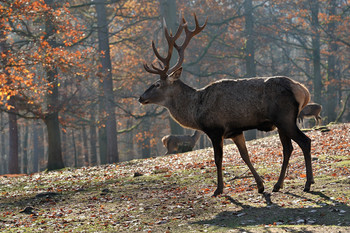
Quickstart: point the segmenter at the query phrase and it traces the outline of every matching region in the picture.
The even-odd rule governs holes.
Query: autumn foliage
[[[27,104],[34,107],[42,103],[45,95],[49,94],[53,84],[49,82],[43,72],[56,66],[60,71],[57,76],[59,86],[67,80],[67,74],[73,78],[80,76],[88,77],[86,70],[87,64],[85,59],[91,49],[87,49],[76,47],[70,48],[84,38],[84,32],[85,26],[79,24],[78,19],[71,15],[67,3],[55,8],[50,7],[43,1],[20,1],[8,1],[1,4],[1,26],[3,30],[2,42],[4,45],[1,55],[3,72],[1,74],[0,99],[1,103],[5,105],[7,109],[12,108],[5,103],[12,96],[16,96],[23,104]],[[49,19],[56,26],[48,31],[42,27]],[[46,110],[39,108],[34,109],[42,114]]]
[[[281,75],[290,77],[305,84],[312,94],[312,99],[323,106],[324,123],[335,121],[349,122],[348,98],[349,94],[349,31],[350,19],[347,2],[334,0],[292,1],[217,1],[207,0],[187,1],[177,0],[174,14],[177,19],[181,11],[190,25],[194,25],[191,14],[196,13],[200,22],[209,21],[204,31],[195,38],[187,49],[183,66],[185,82],[196,88],[201,88],[213,81],[223,78],[243,78],[248,76],[247,58],[253,56],[257,76]],[[6,112],[15,112],[19,117],[20,133],[23,137],[26,127],[33,125],[32,119],[44,119],[54,112],[58,112],[64,160],[67,166],[76,166],[72,154],[76,154],[77,166],[100,163],[103,145],[103,130],[106,126],[107,113],[103,108],[103,76],[100,72],[101,65],[99,58],[107,55],[104,51],[99,52],[95,1],[6,0],[0,2],[0,41],[1,45],[0,106],[3,116],[0,128],[8,135]],[[163,18],[169,18],[166,8],[172,1],[159,1],[133,0],[111,1],[101,1],[106,7],[106,13],[110,54],[112,63],[113,95],[112,100],[116,116],[118,151],[122,160],[161,155],[165,151],[160,139],[170,133],[169,115],[163,109],[155,107],[140,107],[137,98],[156,78],[143,70],[142,63],[155,61],[150,43],[153,39],[162,55],[166,48],[163,30]],[[252,2],[252,27],[248,34],[245,7],[247,2]],[[34,147],[27,137],[29,157],[34,157]],[[57,89],[57,100],[53,105],[47,101],[53,93]],[[203,138],[199,144],[203,147],[211,146],[208,138]],[[43,170],[48,160],[42,155],[40,165]],[[253,42],[253,53],[247,52],[248,41]],[[1,153],[7,161],[8,144]],[[52,80],[48,76],[49,70],[56,70]],[[43,138],[44,149],[48,144]],[[47,129],[40,123],[40,129]]]

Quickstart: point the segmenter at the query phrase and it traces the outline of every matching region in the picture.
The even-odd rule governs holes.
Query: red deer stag
[[[201,135],[201,132],[197,131],[192,135],[167,135],[162,138],[162,142],[167,151],[165,155],[177,153],[182,153],[190,151],[192,151],[196,143]]]
[[[270,131],[277,127],[283,148],[283,161],[280,176],[273,189],[276,193],[282,187],[286,171],[293,148],[291,140],[295,141],[302,149],[304,156],[306,168],[306,183],[303,191],[309,191],[311,186],[314,182],[310,153],[311,141],[296,125],[296,120],[299,113],[308,102],[310,98],[309,92],[302,84],[286,77],[261,77],[246,79],[230,80],[226,79],[217,81],[201,89],[194,89],[180,80],[185,49],[188,45],[192,37],[202,31],[206,25],[200,26],[195,14],[194,17],[196,26],[194,30],[189,30],[184,17],[174,36],[168,32],[165,26],[165,35],[168,45],[168,52],[166,57],[161,56],[155,46],[154,42],[152,42],[153,51],[159,60],[158,64],[144,65],[145,70],[150,73],[159,75],[160,79],[151,85],[139,98],[140,104],[156,104],[166,107],[173,118],[184,127],[202,131],[208,135],[212,142],[217,173],[217,188],[214,193],[214,197],[223,193],[224,186],[222,170],[223,148],[223,140],[230,137],[237,146],[242,158],[249,168],[255,178],[259,193],[264,193],[263,181],[251,164],[245,142],[243,131],[254,128],[259,130]],[[177,62],[172,68],[169,64],[174,47],[179,55]],[[185,38],[181,46],[176,41],[185,30]]]
[[[321,123],[322,119],[320,115],[321,109],[322,111],[322,107],[320,104],[314,103],[310,103],[306,105],[299,114],[298,117],[298,122],[302,124],[303,126],[303,122],[304,118],[314,118],[317,126]]]

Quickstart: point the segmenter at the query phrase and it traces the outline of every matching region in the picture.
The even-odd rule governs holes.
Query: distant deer
[[[166,154],[165,155],[178,153],[182,153],[190,151],[192,151],[196,143],[201,135],[201,132],[197,131],[192,135],[167,135],[162,138],[162,141],[164,146],[167,150]]]
[[[299,114],[298,117],[298,122],[302,124],[303,124],[303,119],[306,118],[314,118],[317,126],[318,125],[321,123],[322,119],[320,115],[321,109],[322,111],[322,107],[320,104],[314,103],[310,103],[306,105]]]
[[[184,58],[184,52],[192,37],[202,31],[206,25],[207,21],[200,27],[195,14],[194,16],[196,27],[192,31],[188,29],[187,23],[183,17],[175,35],[169,34],[165,25],[165,35],[168,45],[168,51],[166,57],[160,55],[153,41],[152,46],[155,55],[159,60],[158,64],[144,65],[145,70],[150,73],[159,75],[160,79],[150,86],[139,98],[140,104],[156,104],[166,107],[173,118],[184,127],[202,131],[208,135],[212,142],[214,151],[215,162],[217,169],[217,188],[214,193],[214,197],[223,193],[224,184],[222,171],[223,145],[224,138],[231,138],[237,146],[242,158],[249,168],[256,181],[259,193],[263,193],[264,189],[263,181],[251,164],[245,142],[243,131],[254,128],[259,130],[270,131],[277,127],[283,148],[283,162],[279,178],[273,189],[276,193],[282,187],[286,171],[293,148],[291,140],[295,141],[302,149],[305,160],[307,180],[303,191],[309,191],[311,186],[314,182],[312,168],[310,151],[311,147],[311,140],[296,126],[296,120],[299,113],[309,101],[310,93],[302,84],[286,77],[267,77],[232,80],[228,79],[217,81],[201,89],[195,89],[187,85],[180,80]],[[174,47],[179,55],[177,63],[171,68],[169,64]],[[178,45],[176,41],[184,30],[186,35],[182,44]]]

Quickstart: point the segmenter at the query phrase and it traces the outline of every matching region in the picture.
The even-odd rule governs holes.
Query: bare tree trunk
[[[89,157],[88,142],[88,138],[86,130],[86,128],[87,127],[83,126],[82,131],[82,142],[83,140],[82,147],[82,152],[84,156],[84,162],[83,166],[89,166]]]
[[[256,75],[255,55],[255,51],[254,30],[254,26],[253,9],[252,0],[245,0],[244,4],[245,18],[245,27],[246,45],[245,52],[246,72],[246,77],[250,78],[251,77],[255,77]]]
[[[42,126],[38,121],[34,124],[35,130],[33,134],[33,140],[34,146],[33,151],[34,155],[33,162],[33,172],[38,172],[44,169],[46,169],[46,165],[44,168],[42,165],[43,160],[45,160],[46,155],[46,146],[47,144],[45,134],[46,128],[46,124],[44,128]]]
[[[252,0],[246,0],[244,2],[245,22],[245,26],[246,46],[245,51],[246,73],[246,77],[248,78],[257,76],[256,75],[255,54],[254,28],[254,24],[253,9]],[[246,141],[247,140],[252,140],[256,138],[256,131],[255,129],[253,130],[249,130],[245,132]]]
[[[150,145],[150,138],[148,137],[146,137],[143,142],[142,145],[142,158],[149,158],[151,154]],[[148,132],[150,129],[150,118],[146,118],[144,121],[143,127],[143,131]]]
[[[32,172],[38,172],[39,170],[39,155],[40,151],[39,149],[40,145],[39,144],[41,140],[39,138],[38,122],[36,121],[34,121],[33,126],[33,167]]]
[[[4,121],[4,113],[2,112],[0,112],[0,144],[1,152],[0,150],[1,155],[0,157],[0,161],[2,161],[0,165],[0,174],[6,174],[7,172],[7,168],[6,164],[7,160],[6,151],[5,136],[4,130],[5,126]]]
[[[176,0],[160,0],[160,10],[162,18],[164,18],[166,23],[167,28],[171,30],[171,32],[175,33],[177,29],[178,24],[177,19],[178,21],[176,14],[177,13]],[[180,135],[184,134],[184,128],[182,127],[170,117],[169,118],[169,125],[170,123],[171,134],[176,135]],[[170,66],[174,65],[178,59],[178,55],[175,51],[172,56],[170,62]]]
[[[97,135],[95,123],[95,118],[93,110],[91,113],[90,124],[90,139],[91,157],[91,163],[89,163],[93,166],[97,165],[97,150],[96,145],[97,139]]]
[[[17,174],[21,171],[19,169],[18,148],[18,133],[17,116],[14,112],[10,111],[8,114],[9,120],[9,143],[10,147],[9,148],[9,152],[8,169],[10,174]],[[8,102],[9,106],[14,106],[14,103],[13,98],[12,96]]]
[[[103,79],[103,83],[104,97],[106,113],[106,126],[107,148],[107,158],[109,163],[119,162],[117,142],[117,136],[116,119],[114,101],[113,85],[112,74],[112,68],[110,55],[109,40],[109,35],[107,17],[106,15],[105,0],[95,0],[97,17],[99,50],[101,66],[99,73]]]
[[[50,91],[47,97],[47,102],[49,114],[45,117],[44,121],[47,127],[48,137],[48,160],[47,169],[50,170],[62,169],[64,166],[62,155],[60,132],[59,121],[58,117],[59,113],[58,112],[59,110],[57,106],[59,101],[58,84],[57,75],[58,77],[57,67],[48,67],[46,71],[48,83],[52,84],[51,85]],[[48,43],[53,47],[57,47],[55,39],[55,28],[52,22],[51,16],[47,14],[45,24],[45,31],[49,38]],[[56,0],[45,0],[46,4],[54,8],[56,3]]]
[[[108,163],[107,152],[107,141],[106,134],[105,119],[104,117],[106,109],[103,94],[103,82],[102,78],[100,78],[99,83],[99,113],[98,117],[99,123],[98,131],[99,151],[100,163],[102,164],[106,164]]]
[[[134,135],[133,131],[129,131],[131,132],[126,133],[125,139],[126,141],[126,145],[125,149],[126,149],[127,156],[126,160],[132,160],[134,157],[134,139],[133,141]],[[131,128],[133,125],[133,118],[129,118],[127,121],[127,128]]]
[[[66,130],[62,131],[61,129],[61,140],[62,154],[64,163],[66,166],[70,166],[71,156],[71,154],[69,152],[69,142],[68,135]]]
[[[78,163],[77,152],[76,148],[75,135],[73,130],[71,131],[72,135],[72,142],[74,158],[74,167],[78,167]]]
[[[60,129],[58,115],[59,115],[57,107],[58,99],[58,87],[57,83],[58,83],[56,76],[57,76],[57,71],[54,67],[54,70],[47,70],[48,82],[52,84],[51,93],[47,97],[47,101],[49,112],[49,114],[45,116],[44,122],[45,122],[47,128],[48,138],[48,159],[47,170],[55,170],[64,168],[62,153],[60,133]]]
[[[61,144],[60,132],[59,125],[58,114],[59,113],[55,112],[45,117],[45,123],[47,128],[48,138],[48,161],[47,168],[50,172],[50,170],[55,170],[65,168],[62,157]]]
[[[108,163],[107,150],[107,144],[106,127],[105,127],[100,126],[98,130],[99,140],[99,144],[100,162],[102,164],[106,164]]]
[[[338,45],[336,43],[335,34],[334,36],[336,26],[334,20],[332,20],[328,25],[328,33],[330,36],[328,44],[328,49],[329,53],[328,58],[328,63],[327,72],[328,80],[329,84],[327,94],[327,103],[326,108],[327,120],[328,122],[332,122],[336,120],[337,116],[336,110],[337,102],[337,92],[338,86],[337,82],[335,82],[337,78],[336,75],[336,54],[338,49]],[[329,16],[334,16],[336,13],[337,0],[331,0],[330,3]]]
[[[23,138],[22,146],[23,150],[22,149],[23,154],[22,159],[22,172],[25,174],[29,173],[28,166],[28,147],[29,129],[28,124],[25,125],[25,130]]]
[[[314,101],[317,103],[322,103],[321,95],[322,89],[321,65],[320,52],[320,44],[319,23],[318,17],[319,9],[319,4],[318,0],[311,0],[311,13],[312,17],[311,21],[312,35],[312,43],[313,65],[314,87]]]

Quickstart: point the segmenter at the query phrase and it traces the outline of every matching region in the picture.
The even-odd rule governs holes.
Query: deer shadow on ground
[[[192,222],[192,224],[196,224],[203,225],[207,227],[237,229],[242,227],[267,226],[274,226],[281,225],[281,227],[286,228],[297,225],[336,226],[350,226],[350,207],[344,203],[339,202],[333,199],[321,192],[308,192],[314,196],[317,201],[295,194],[286,191],[284,194],[295,200],[301,200],[310,204],[306,207],[293,208],[289,206],[287,207],[273,203],[270,198],[270,194],[264,193],[263,196],[268,204],[264,207],[256,207],[241,203],[235,200],[230,196],[223,196],[237,207],[238,211],[224,211],[216,215],[214,218],[200,221]],[[244,232],[250,232],[245,227]],[[288,225],[288,227],[283,227],[283,225]],[[315,207],[309,207],[313,205]]]

